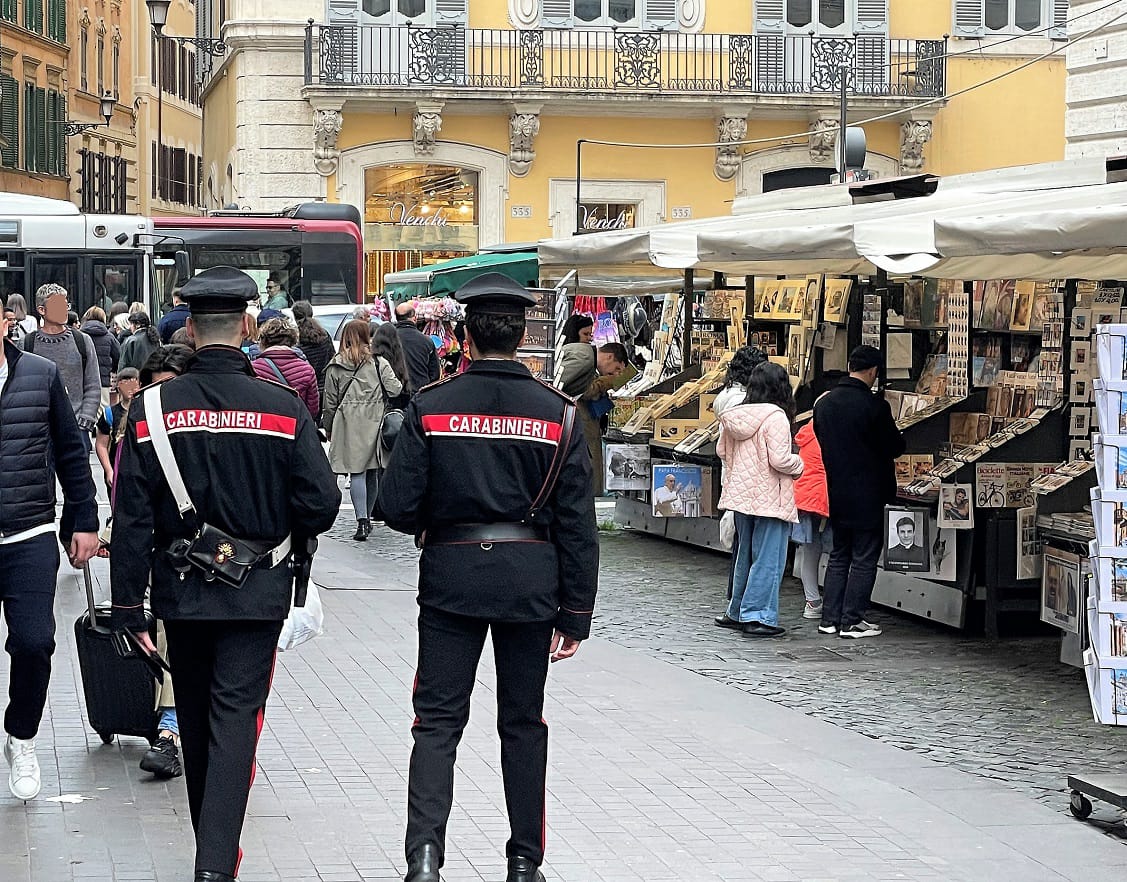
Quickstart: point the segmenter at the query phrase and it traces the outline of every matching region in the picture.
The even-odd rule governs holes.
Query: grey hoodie
[[[93,427],[100,409],[101,386],[98,354],[90,337],[84,333],[79,339],[69,328],[59,334],[48,334],[41,329],[25,336],[21,341],[21,348],[27,352],[31,339],[36,341],[30,346],[34,354],[48,359],[56,365],[76,418],[85,426]],[[77,347],[84,342],[88,350],[84,371],[82,355]]]

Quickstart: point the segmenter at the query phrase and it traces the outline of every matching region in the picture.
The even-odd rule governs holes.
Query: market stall
[[[789,371],[801,406],[809,406],[855,345],[867,341],[887,353],[883,392],[907,438],[908,454],[898,465],[900,502],[888,510],[890,552],[896,523],[910,517],[926,554],[905,565],[886,553],[874,600],[962,628],[981,612],[991,633],[1008,613],[1032,613],[1074,631],[1083,611],[1047,582],[1042,540],[1085,542],[1083,508],[1092,415],[1091,328],[1121,318],[1123,288],[1112,280],[1127,277],[1127,244],[1122,237],[1127,204],[1122,162],[1102,160],[1015,169],[948,179],[897,194],[891,186],[875,201],[848,187],[829,187],[763,199],[761,212],[747,199],[744,215],[541,243],[540,261],[631,265],[683,270],[685,370],[644,394],[622,399],[607,437],[607,486],[619,492],[616,516],[624,523],[671,538],[717,546],[718,461],[715,456],[716,422],[707,405],[722,383],[727,356],[746,341],[758,344]],[[697,291],[700,276],[712,278],[712,292]],[[670,474],[679,498],[669,499]]]

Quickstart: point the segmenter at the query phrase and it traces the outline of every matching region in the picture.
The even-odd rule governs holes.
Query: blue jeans
[[[778,609],[779,589],[786,561],[791,524],[780,519],[747,515],[736,512],[735,521],[738,541],[733,576],[733,594],[727,613],[730,618],[745,622],[754,621],[773,626],[778,625]]]

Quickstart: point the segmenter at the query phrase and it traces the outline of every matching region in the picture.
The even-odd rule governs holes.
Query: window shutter
[[[542,0],[541,15],[541,26],[545,28],[571,28],[574,24],[574,20],[572,8],[572,0]]]
[[[677,24],[678,0],[644,0],[644,28],[651,30],[676,30]]]
[[[785,0],[754,0],[754,34],[782,34],[785,30]]]
[[[47,172],[48,144],[46,134],[46,89],[35,87],[35,118],[38,135],[36,143],[36,169],[42,172]]]
[[[35,143],[36,131],[34,121],[34,84],[25,82],[24,94],[24,168],[29,171],[35,171],[34,163],[36,154]]]
[[[1051,27],[1046,35],[1051,39],[1062,40],[1067,39],[1067,20],[1069,8],[1069,0],[1052,0],[1052,10]]]
[[[986,33],[984,18],[984,0],[955,0],[954,7],[954,23],[953,32],[956,37],[984,37]]]
[[[5,167],[14,168],[18,166],[19,152],[19,92],[17,80],[7,75],[0,75],[0,131],[6,144],[0,149],[0,161]]]
[[[360,0],[329,0],[328,7],[328,21],[329,25],[346,26],[354,26],[359,23],[361,6]]]
[[[456,24],[465,25],[467,21],[467,0],[435,0],[435,24]]]
[[[62,130],[54,124],[56,116],[56,101],[57,93],[53,90],[46,93],[46,113],[45,136],[46,155],[45,170],[47,174],[59,175],[56,163],[58,151],[57,142]]]
[[[856,0],[854,28],[854,32],[858,34],[872,34],[879,33],[884,34],[888,32],[888,21],[889,15],[888,0]]]
[[[59,134],[57,142],[58,156],[58,174],[65,177],[68,173],[67,150],[68,144],[68,140],[62,132],[62,127],[58,128]],[[56,93],[56,104],[58,119],[64,122],[67,118],[67,109],[66,96],[61,93]]]

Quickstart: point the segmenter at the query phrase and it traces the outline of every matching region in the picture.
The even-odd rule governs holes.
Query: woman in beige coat
[[[330,440],[329,459],[335,473],[350,475],[350,491],[357,521],[355,541],[365,541],[371,531],[371,511],[376,499],[379,471],[384,466],[379,441],[379,428],[387,407],[387,398],[403,393],[403,385],[386,359],[372,357],[369,324],[366,320],[352,320],[345,325],[341,338],[340,350],[326,369],[322,424]]]

